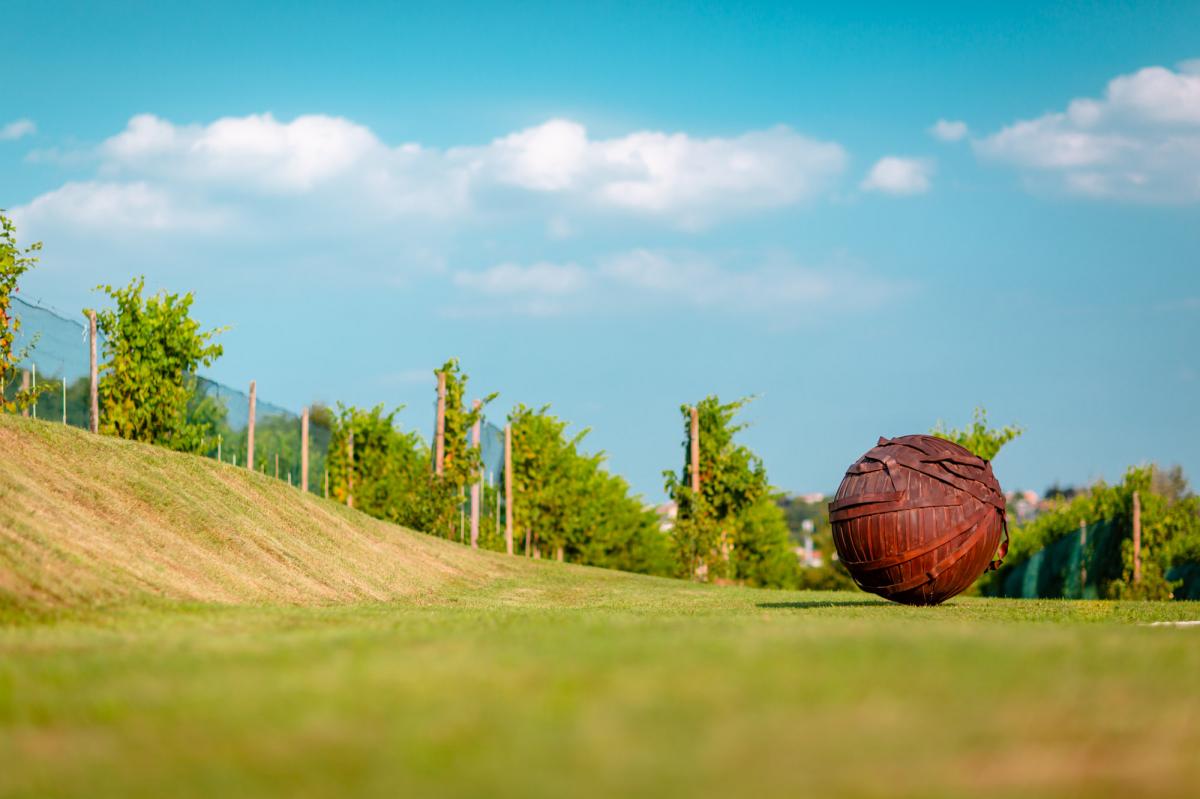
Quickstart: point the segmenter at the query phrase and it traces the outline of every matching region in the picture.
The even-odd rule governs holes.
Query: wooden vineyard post
[[[700,450],[699,441],[700,437],[698,408],[694,405],[690,410],[690,434],[689,438],[690,450],[690,484],[692,492],[698,497],[700,490]]]
[[[22,393],[26,392],[30,390],[30,374],[27,370],[21,372],[22,377],[20,389]],[[21,411],[21,416],[28,418],[30,414],[28,407],[23,407]]]
[[[470,542],[472,548],[478,548],[481,494],[482,469],[480,473],[472,483],[470,494]],[[481,423],[480,416],[481,400],[474,400],[472,407],[476,414],[471,433],[472,447],[477,453],[480,449],[480,441]]]
[[[346,503],[350,508],[354,508],[353,499],[354,452],[354,441],[353,430],[349,430],[347,443],[348,457],[347,488],[347,499]]]
[[[445,440],[444,425],[445,421],[446,377],[445,372],[438,372],[437,401],[435,419],[435,428],[434,439],[435,443],[434,464],[435,474],[440,477],[443,473]]]
[[[513,486],[512,463],[512,436],[511,424],[505,425],[504,474],[505,534],[506,553],[512,555],[514,550],[513,543]]]
[[[31,365],[31,373],[32,387],[35,391],[32,408],[32,415],[34,419],[37,419],[37,396],[36,392],[37,384],[37,379],[36,362]]]
[[[308,493],[309,446],[309,432],[310,412],[308,407],[305,407],[302,412],[301,423],[301,472],[299,482],[302,493]]]
[[[327,499],[329,498],[329,479],[328,470],[327,467],[324,471],[324,498]]]
[[[1087,574],[1086,557],[1087,527],[1085,520],[1080,519],[1080,599],[1084,598]]]
[[[68,423],[67,412],[67,383],[64,376],[62,380],[62,422],[64,425]]]
[[[98,433],[99,421],[98,390],[97,328],[97,320],[95,311],[89,311],[90,384],[90,391],[89,430],[94,433]]]
[[[279,454],[275,452],[274,459],[274,475],[275,479],[278,479],[279,473]]]
[[[222,449],[223,437],[219,433],[218,437],[217,448],[217,458],[218,462],[222,462]]]
[[[1132,499],[1133,525],[1133,580],[1135,584],[1140,583],[1141,573],[1141,514],[1140,497],[1138,491],[1134,491]]]
[[[251,381],[249,389],[248,414],[247,443],[247,458],[246,467],[252,471],[254,470],[255,426],[256,400],[256,381]]]

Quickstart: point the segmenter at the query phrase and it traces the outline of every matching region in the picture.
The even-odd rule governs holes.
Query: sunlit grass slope
[[[275,479],[209,460],[87,433],[60,425],[0,414],[0,608],[73,607],[166,599],[205,602],[314,604],[430,596],[452,585],[481,585],[535,569],[538,565],[481,553],[377,521],[332,502],[304,494]]]
[[[9,607],[0,617],[0,796],[41,797],[602,797],[1058,797],[1193,797],[1200,782],[1200,628],[1147,626],[1149,622],[1200,618],[1199,603],[1127,603],[958,599],[937,608],[903,608],[860,594],[824,594],[717,588],[482,553],[381,524],[243,470],[33,422],[0,417],[0,579]]]

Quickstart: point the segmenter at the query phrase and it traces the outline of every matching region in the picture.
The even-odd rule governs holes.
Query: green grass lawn
[[[930,797],[1200,795],[1200,628],[1149,627],[1147,621],[1200,618],[1200,603],[1033,602],[959,598],[943,607],[916,609],[890,605],[864,594],[808,594],[711,587],[486,553],[388,525],[245,469],[19,417],[0,415],[0,797],[376,796],[380,797],[801,796]]]
[[[414,601],[311,607],[193,605],[80,611],[38,621],[12,619],[0,632],[0,794],[8,796],[664,796],[1195,796],[1200,785],[1200,629],[1144,626],[1150,620],[1200,618],[1197,603],[1038,602],[961,599],[939,608],[914,609],[885,604],[865,595],[716,589],[544,563],[532,582],[497,582]]]

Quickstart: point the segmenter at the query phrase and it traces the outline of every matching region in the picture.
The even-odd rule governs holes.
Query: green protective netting
[[[993,583],[991,593],[997,596],[1017,598],[1099,598],[1098,587],[1120,577],[1122,573],[1121,542],[1132,534],[1110,519],[1090,524],[1078,531],[1067,534],[1035,553],[1027,559],[1004,570]]]
[[[42,395],[30,413],[44,419],[60,421],[64,421],[80,428],[88,427],[89,401],[90,345],[84,323],[57,312],[13,297],[12,312],[21,324],[14,342],[14,352],[24,353],[18,367],[29,374],[31,382],[58,384],[59,389]],[[233,388],[199,375],[194,399],[189,411],[192,418],[211,421],[214,431],[204,442],[203,455],[245,467],[248,451],[249,391]],[[301,480],[301,414],[257,397],[255,405],[255,435],[254,470],[300,485]],[[488,504],[497,506],[492,516],[498,517],[504,459],[504,428],[484,419],[480,429],[482,475]],[[311,422],[309,430],[308,489],[319,494],[325,492],[327,459],[332,432],[327,425]],[[12,396],[20,387],[19,379],[5,389]],[[103,359],[103,337],[98,342],[98,352]]]
[[[63,421],[65,404],[67,424],[83,428],[88,427],[89,403],[90,346],[85,325],[58,312],[14,297],[11,308],[20,325],[14,340],[14,351],[21,356],[17,367],[29,375],[30,384],[56,383],[56,390],[41,395],[30,414],[46,420]],[[215,433],[205,441],[203,455],[244,466],[247,458],[248,393],[199,376],[190,416],[213,422]],[[300,485],[301,418],[298,413],[256,397],[255,469],[282,479]],[[324,489],[324,474],[331,432],[327,426],[314,423],[310,424],[309,489],[320,494]],[[21,388],[19,379],[4,389],[9,397]],[[98,354],[103,358],[103,337],[98,342]]]
[[[504,501],[503,480],[504,458],[504,430],[485,418],[480,426],[481,481],[482,485],[480,493],[480,536],[481,546],[490,549],[502,549],[504,533]],[[469,512],[469,508],[463,508]]]
[[[984,593],[995,596],[1018,598],[1044,598],[1093,599],[1100,598],[1099,587],[1123,576],[1122,543],[1132,537],[1132,529],[1111,519],[1086,525],[1086,534],[1074,532],[1060,538],[1025,560],[1005,569]],[[1183,600],[1200,600],[1200,563],[1177,564],[1166,573],[1167,580],[1180,583],[1173,591],[1173,598]]]
[[[1169,570],[1166,576],[1169,581],[1180,581],[1183,583],[1173,590],[1174,599],[1187,600],[1200,600],[1200,563],[1189,563],[1181,563]]]
[[[216,435],[206,442],[205,454],[229,463],[246,464],[248,445],[249,394],[203,377],[198,377],[193,413],[216,421]],[[301,418],[300,414],[256,397],[254,469],[298,486],[301,482]],[[308,485],[311,491],[321,493],[324,489],[324,475],[331,433],[327,426],[310,421]]]
[[[485,482],[492,483],[498,482],[503,472],[504,458],[504,429],[486,420],[481,423],[480,448]]]
[[[86,328],[81,321],[69,318],[53,310],[29,303],[13,296],[11,309],[14,317],[21,322],[14,339],[14,353],[28,353],[19,365],[27,369],[37,368],[40,377],[65,379],[69,382],[88,378],[90,365],[89,345]]]
[[[88,426],[90,354],[85,325],[52,310],[29,303],[13,296],[10,311],[21,324],[14,338],[13,352],[18,356],[18,368],[27,374],[30,385],[54,384],[54,389],[40,395],[30,414],[38,418],[65,422],[84,429]],[[22,387],[20,378],[4,388],[6,397],[10,398]]]

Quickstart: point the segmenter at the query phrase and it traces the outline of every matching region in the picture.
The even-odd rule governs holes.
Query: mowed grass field
[[[904,609],[863,594],[782,592],[712,587],[482,553],[382,524],[232,467],[24,420],[0,417],[0,796],[846,796],[885,797],[1196,796],[1200,785],[1200,627],[1149,626],[1151,622],[1200,619],[1198,604],[958,600],[938,608]]]

